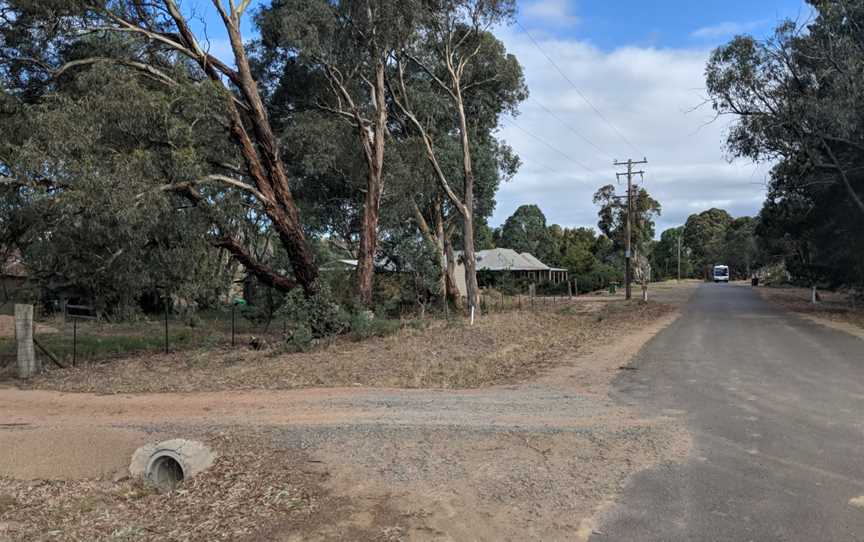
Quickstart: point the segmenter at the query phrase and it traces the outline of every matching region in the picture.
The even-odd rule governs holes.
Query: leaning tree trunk
[[[249,108],[242,116],[232,96],[226,99],[230,120],[230,130],[232,137],[239,146],[250,176],[262,196],[262,205],[289,257],[296,281],[309,297],[317,292],[318,271],[303,231],[297,207],[289,187],[288,176],[280,155],[280,146],[274,134],[247,57],[240,32],[238,13],[236,19],[220,12],[228,33],[237,68],[235,82]],[[191,31],[174,3],[169,1],[167,5],[182,37],[191,49],[198,50],[198,46]],[[209,61],[207,55],[199,55],[197,60],[210,79],[221,84],[222,78]],[[261,265],[256,275],[268,275],[276,288],[286,292],[292,288],[288,281],[282,280],[271,270],[265,270]],[[229,252],[249,269],[250,258],[248,252],[229,247]],[[249,121],[251,131],[246,128],[244,117]]]

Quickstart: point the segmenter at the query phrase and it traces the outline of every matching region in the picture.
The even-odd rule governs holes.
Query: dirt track
[[[584,539],[591,534],[594,514],[609,503],[631,474],[649,466],[685,456],[690,440],[673,411],[646,420],[638,412],[615,404],[607,395],[609,382],[649,338],[675,318],[669,315],[647,327],[634,329],[612,344],[595,345],[527,384],[462,391],[342,388],[309,390],[127,395],[98,395],[0,389],[1,424],[13,424],[0,429],[0,477],[49,478],[111,477],[128,465],[129,450],[154,438],[229,431],[235,426],[255,430],[262,442],[290,456],[304,454],[327,471],[326,491],[342,499],[339,518],[306,527],[300,539],[343,539],[359,527],[381,539],[456,540]],[[268,529],[275,540],[295,540],[299,533]],[[159,538],[144,532],[140,539]]]

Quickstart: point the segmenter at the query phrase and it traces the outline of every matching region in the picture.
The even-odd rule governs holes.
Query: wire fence
[[[171,354],[198,348],[232,348],[249,347],[258,348],[286,341],[295,324],[282,316],[249,318],[255,311],[245,311],[242,306],[233,305],[222,310],[190,313],[168,311],[132,321],[111,322],[99,317],[87,307],[70,305],[64,313],[38,316],[33,327],[37,354],[43,367],[51,364],[65,368],[103,362],[132,355],[153,354]],[[543,311],[558,308],[574,301],[576,296],[509,295],[487,291],[481,295],[478,316],[518,311]],[[404,309],[398,318],[406,325],[419,318],[434,319],[467,319],[471,313],[465,305],[459,310],[443,300],[437,304],[431,304],[423,311]],[[0,368],[12,366],[16,360],[17,348],[14,335],[14,318],[10,315],[0,315],[4,324],[0,329]]]

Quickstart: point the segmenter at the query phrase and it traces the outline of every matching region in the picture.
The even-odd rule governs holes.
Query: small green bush
[[[314,340],[313,333],[309,326],[301,323],[297,325],[293,331],[286,340],[286,345],[289,350],[295,352],[306,352],[311,348]]]
[[[307,298],[301,289],[297,288],[286,297],[285,303],[276,314],[283,316],[289,321],[293,322],[296,326],[305,325],[310,331],[312,338],[319,338],[332,335],[336,335],[346,332],[350,326],[350,318],[348,313],[334,298],[330,289],[325,283],[321,283],[319,291],[315,296]]]
[[[353,314],[351,318],[351,335],[356,340],[362,340],[377,336],[381,337],[392,334],[399,330],[400,324],[398,320],[390,320],[381,318],[377,318],[370,312],[364,311]]]
[[[415,318],[410,320],[408,324],[411,328],[420,331],[424,330],[428,328],[430,324],[430,320],[425,318]]]

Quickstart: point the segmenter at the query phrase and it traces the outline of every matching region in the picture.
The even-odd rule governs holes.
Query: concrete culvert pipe
[[[160,488],[173,489],[184,479],[184,472],[180,458],[174,453],[170,451],[162,451],[152,455],[145,472],[145,478]]]
[[[201,442],[183,439],[173,439],[166,441],[148,444],[138,449],[133,455],[129,470],[132,476],[141,477],[160,488],[169,490],[173,489],[184,480],[189,478],[210,467],[217,456],[212,450]]]

